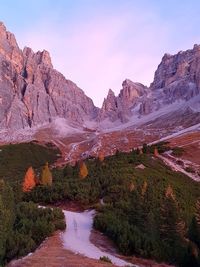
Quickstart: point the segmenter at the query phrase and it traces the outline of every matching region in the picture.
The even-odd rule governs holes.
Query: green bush
[[[112,265],[112,261],[108,258],[110,257],[105,256],[101,256],[99,259],[101,260],[99,261],[105,261],[103,262],[111,263]]]

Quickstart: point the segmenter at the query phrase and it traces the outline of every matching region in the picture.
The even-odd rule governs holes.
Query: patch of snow
[[[119,266],[124,266],[129,265],[133,266],[138,267],[138,266],[131,264],[119,258],[108,253],[102,251],[93,244],[90,241],[90,235],[92,228],[93,223],[93,219],[95,212],[93,211],[85,211],[81,213],[76,212],[66,211],[64,210],[65,217],[67,225],[67,227],[66,231],[62,234],[63,244],[65,248],[70,250],[74,252],[74,253],[78,253],[94,259],[98,259],[103,256],[105,256],[109,257],[112,262],[113,263]]]

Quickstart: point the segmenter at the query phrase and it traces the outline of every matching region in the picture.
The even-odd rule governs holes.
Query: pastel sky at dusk
[[[148,85],[152,82],[155,71],[165,52],[173,54],[181,50],[192,48],[195,43],[200,44],[200,0],[194,0],[125,0],[27,0],[0,0],[0,21],[4,22],[8,30],[14,33],[20,47],[29,46],[35,51],[45,49],[50,52],[54,67],[65,75],[66,79],[71,79],[91,97],[97,106],[101,106],[103,99],[107,94],[109,87],[118,95],[124,79],[128,78],[133,81]]]

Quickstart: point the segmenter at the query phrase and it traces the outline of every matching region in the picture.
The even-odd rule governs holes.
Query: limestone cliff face
[[[132,108],[137,104],[139,99],[143,96],[147,94],[146,88],[143,84],[135,83],[127,79],[122,83],[122,88],[118,96],[115,96],[112,90],[111,89],[109,90],[107,98],[105,98],[101,109],[99,113],[98,120],[101,121],[107,118],[113,122],[117,120],[119,120],[123,123],[128,121],[129,118],[132,114]]]
[[[200,94],[200,45],[195,45],[193,49],[182,52],[182,51],[175,55],[165,54],[155,73],[154,80],[150,87],[148,88],[140,84],[131,82],[130,80],[125,80],[122,85],[122,89],[120,92],[119,96],[115,97],[115,101],[111,101],[116,103],[114,112],[112,108],[112,114],[104,107],[111,105],[110,100],[110,96],[106,99],[100,113],[101,115],[100,119],[111,118],[111,121],[121,119],[122,123],[128,121],[132,115],[146,115],[159,110],[174,103],[178,103],[183,102],[185,106],[193,99],[196,100],[195,107],[200,108],[200,104],[197,99]]]
[[[2,22],[0,24],[0,129],[8,128],[13,130],[27,127],[31,127],[50,122],[56,117],[64,118],[74,123],[79,124],[88,119],[94,119],[97,115],[98,110],[94,105],[91,99],[86,96],[82,90],[78,88],[76,84],[68,80],[60,73],[53,68],[49,53],[45,51],[35,53],[29,48],[25,47],[23,51],[20,50],[15,39],[14,35],[8,32]]]

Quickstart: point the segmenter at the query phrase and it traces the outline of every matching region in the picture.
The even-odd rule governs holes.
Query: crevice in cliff
[[[50,96],[51,99],[55,110],[58,116],[58,110],[56,106],[55,102],[52,96]]]
[[[29,113],[28,116],[27,121],[30,128],[32,127],[32,119]]]
[[[27,86],[27,82],[26,84],[25,82],[21,90],[22,97],[22,101],[23,100],[26,90]]]
[[[49,88],[48,89],[49,83],[47,78],[43,83],[44,83],[44,87],[47,94],[50,95]]]

